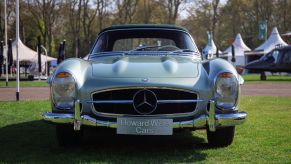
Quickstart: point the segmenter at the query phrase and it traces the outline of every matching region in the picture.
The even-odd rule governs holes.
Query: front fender
[[[225,72],[229,72],[235,75],[238,81],[240,82],[240,76],[237,72],[235,68],[232,64],[225,60],[223,59],[217,58],[215,59],[207,61],[209,62],[209,79],[212,79],[212,82],[215,82],[215,80],[220,73]]]
[[[68,59],[59,64],[48,82],[51,84],[51,83],[56,75],[61,72],[67,72],[71,74],[74,78],[77,84],[78,89],[80,89],[83,85],[87,76],[92,76],[92,74],[88,73],[91,71],[90,66],[91,68],[91,64],[87,61],[82,59],[76,58],[72,58]]]
[[[243,78],[239,75],[237,71],[233,65],[227,61],[223,59],[218,58],[216,59],[210,60],[208,64],[209,66],[209,80],[212,86],[213,90],[212,96],[214,100],[214,96],[215,84],[217,78],[220,73],[227,72],[232,73],[236,77],[239,84],[243,84]],[[235,107],[235,111],[239,110],[239,106],[240,94],[240,85],[239,87],[237,101]]]

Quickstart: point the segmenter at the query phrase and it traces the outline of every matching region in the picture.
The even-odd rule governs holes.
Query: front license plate
[[[173,120],[171,119],[163,119],[143,118],[128,118],[120,117],[122,118],[117,118],[117,134],[122,134],[141,135],[172,135],[173,133],[173,127],[172,129]]]

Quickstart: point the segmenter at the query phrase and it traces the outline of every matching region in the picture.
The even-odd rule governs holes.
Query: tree
[[[62,1],[56,0],[41,0],[43,1],[37,0],[27,0],[27,2],[29,9],[36,24],[43,39],[43,44],[44,46],[48,46],[48,54],[52,54],[52,50],[53,44],[52,46],[53,38],[53,32],[55,31],[54,27],[56,27],[55,24],[56,21],[59,16],[59,10],[56,9],[60,8],[60,6]]]
[[[139,0],[116,0],[117,12],[117,17],[116,19],[119,24],[122,24],[129,23],[129,24],[133,22],[133,18],[136,11],[137,5]]]
[[[96,5],[98,20],[99,30],[100,32],[103,28],[104,22],[103,24],[106,14],[108,13],[106,13],[107,11],[106,10],[109,3],[107,2],[109,1],[103,0],[96,0]]]
[[[85,44],[84,46],[87,50],[91,46],[93,38],[92,37],[93,32],[92,29],[92,25],[96,17],[98,10],[97,8],[93,9],[91,9],[89,4],[89,0],[83,0],[83,16],[82,20],[84,39]]]
[[[186,1],[184,0],[162,0],[164,1],[160,1],[160,6],[166,9],[167,19],[166,23],[169,24],[175,24],[178,17],[178,13],[180,5]]]
[[[69,12],[64,12],[67,13],[67,16],[69,19],[68,23],[70,28],[70,32],[69,32],[71,35],[73,52],[73,56],[77,57],[79,56],[80,42],[81,20],[82,2],[82,0],[67,0],[62,9]]]
[[[218,7],[220,0],[212,0],[212,12],[213,10],[212,19],[212,30],[211,30],[213,34],[213,36],[215,35],[217,22],[218,22],[218,15],[219,17],[218,12]]]
[[[215,0],[119,0],[107,1],[109,0],[20,0],[20,33],[22,41],[30,47],[35,49],[37,35],[42,36],[43,45],[47,47],[49,55],[55,54],[55,43],[59,43],[59,41],[67,40],[67,56],[76,56],[85,55],[96,38],[98,32],[104,28],[113,24],[142,23],[154,23],[158,24],[163,23],[174,24],[178,24],[186,27],[194,37],[199,47],[204,46],[207,42],[206,31],[212,31],[214,35],[214,40],[220,49],[228,46],[237,33],[241,33],[247,45],[254,48],[263,42],[258,39],[258,22],[261,20],[267,20],[269,32],[272,27],[276,26],[280,32],[284,32],[291,31],[291,12],[289,12],[291,5],[290,1],[286,0],[229,0],[227,1]],[[9,38],[15,38],[15,1],[7,0],[8,4],[8,34]],[[0,1],[0,37],[3,38],[3,1]],[[188,9],[189,16],[182,20],[180,16],[183,9]]]

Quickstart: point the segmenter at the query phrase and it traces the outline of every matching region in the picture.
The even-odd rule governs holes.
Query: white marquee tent
[[[38,60],[38,56],[37,52],[24,45],[21,40],[18,41],[19,47],[19,59],[20,63],[22,61],[34,62]],[[12,44],[12,50],[13,56],[13,60],[16,61],[16,39]],[[57,60],[56,58],[50,57],[48,55],[47,60],[49,62],[53,60]],[[46,55],[42,55],[41,58],[41,60],[45,62],[46,60]]]
[[[244,56],[245,51],[251,51],[251,50],[244,42],[242,38],[240,33],[238,33],[235,38],[234,42],[231,44],[234,46],[235,58],[236,60],[235,65],[239,65],[244,66],[246,63],[245,54]],[[230,62],[231,62],[232,56],[232,46],[230,45],[223,53],[222,57],[228,58],[226,59]]]
[[[18,41],[19,49],[19,61],[22,62],[29,62],[31,66],[29,70],[30,70],[31,73],[37,70],[38,68],[38,56],[37,52],[24,45],[21,40]],[[56,58],[50,57],[42,54],[41,57],[41,61],[42,69],[43,73],[45,71],[45,67],[46,61],[49,62],[54,60],[58,60]],[[16,61],[16,39],[12,44],[12,48],[13,60]]]
[[[285,46],[288,44],[284,41],[283,41],[277,29],[277,27],[274,27],[269,37],[263,44],[256,48],[255,47],[255,51],[263,51],[264,55],[265,54],[269,52],[275,48],[277,46]]]

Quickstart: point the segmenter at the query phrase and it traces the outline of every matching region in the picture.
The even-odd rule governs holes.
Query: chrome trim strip
[[[81,124],[81,111],[80,104],[80,100],[76,100],[74,104],[74,130],[76,131],[80,130]]]
[[[214,117],[214,124],[215,128],[218,127],[226,127],[233,126],[241,124],[246,120],[247,114],[244,112],[238,112],[240,113],[224,114],[215,114]],[[188,128],[201,129],[210,128],[208,123],[209,117],[208,115],[202,115],[199,117],[195,118],[192,120],[183,121],[179,122],[174,122],[172,125],[173,128]],[[74,114],[69,114],[55,113],[45,112],[47,113],[43,113],[43,119],[48,122],[52,123],[61,124],[67,123],[68,124],[73,124],[74,122]],[[81,118],[81,124],[83,125],[92,126],[96,126],[112,128],[117,128],[117,123],[115,122],[106,121],[98,120],[90,116],[86,115],[83,115],[79,118]]]
[[[210,101],[210,109],[208,113],[208,116],[207,123],[209,127],[209,129],[212,133],[213,132],[216,130],[215,117],[215,101],[211,100]]]
[[[99,39],[104,33],[111,31],[115,31],[120,30],[118,31],[131,30],[145,30],[149,29],[150,31],[152,29],[156,30],[154,29],[160,30],[177,31],[185,33],[191,38],[192,42],[196,49],[196,53],[197,51],[201,59],[201,55],[194,40],[188,31],[183,30],[179,29],[163,28],[152,28],[148,27],[140,28],[136,28],[132,27],[134,28],[122,29],[113,29],[105,31],[102,31],[102,32],[98,34],[97,39],[96,39],[92,48],[89,53],[88,60],[92,58],[89,58],[94,54],[92,54],[97,43]]]
[[[133,100],[98,100],[96,101],[85,101],[88,103],[103,104],[132,104],[133,102]]]
[[[243,123],[246,119],[247,114],[244,112],[235,113],[227,114],[215,114],[215,101],[210,100],[210,109],[208,114],[204,114],[192,120],[183,121],[179,122],[174,122],[172,125],[173,128],[195,128],[193,129],[207,128],[211,131],[215,131],[217,127],[226,127],[238,125]],[[44,120],[49,122],[54,123],[60,124],[69,123],[74,125],[74,130],[80,130],[81,125],[96,126],[103,126],[113,128],[117,128],[117,123],[113,122],[98,120],[88,115],[81,115],[80,102],[79,100],[75,100],[75,107],[74,114],[54,113],[47,112],[42,115]],[[147,117],[149,119],[156,117]]]
[[[73,123],[74,119],[74,114],[65,114],[46,112],[45,114],[44,112],[42,116],[45,121],[47,121],[55,123]]]
[[[233,118],[231,114],[220,114],[215,116],[216,122],[216,126],[232,126],[233,119],[234,120],[236,120],[234,121],[241,124],[245,121],[247,114],[244,112],[240,112],[235,114],[236,116],[237,117]]]
[[[178,103],[193,103],[202,102],[205,100],[158,100],[158,102],[157,100],[158,104],[163,104]]]
[[[94,101],[86,101],[86,103],[91,103],[100,104],[104,103],[105,104],[132,104],[133,102],[133,100],[98,100]],[[202,102],[206,100],[157,100],[157,103],[160,104],[175,103],[193,103]]]

